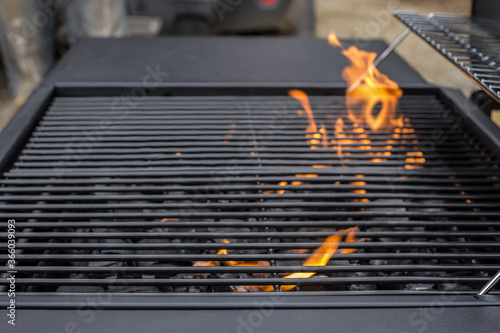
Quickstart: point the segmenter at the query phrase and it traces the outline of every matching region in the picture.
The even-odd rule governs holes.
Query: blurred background
[[[0,131],[4,127],[36,86],[40,83],[47,72],[68,49],[82,37],[110,37],[180,35],[281,35],[314,38],[326,38],[331,30],[335,30],[339,38],[355,40],[360,48],[371,39],[381,39],[389,44],[405,30],[404,26],[391,15],[396,10],[412,10],[424,14],[432,12],[471,15],[473,0],[352,0],[348,1],[332,0],[86,0],[0,0],[0,49],[2,54],[0,66]],[[456,68],[418,37],[411,33],[395,51],[425,79],[431,84],[459,89],[467,96],[478,88]]]

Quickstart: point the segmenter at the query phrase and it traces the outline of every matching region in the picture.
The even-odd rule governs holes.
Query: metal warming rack
[[[473,17],[439,14],[425,16],[412,12],[399,11],[394,15],[449,60],[457,66],[469,77],[479,85],[490,95],[500,102],[500,22],[495,19],[479,17]]]
[[[498,290],[477,298],[472,297],[498,270],[499,248],[499,176],[500,134],[494,124],[457,91],[428,86],[393,53],[380,68],[398,83],[405,94],[398,103],[399,132],[356,127],[345,113],[345,84],[340,73],[346,64],[340,51],[319,40],[259,39],[167,39],[85,40],[70,50],[42,86],[38,88],[0,136],[0,219],[16,218],[16,303],[20,321],[13,330],[0,320],[0,332],[85,331],[126,333],[147,330],[223,332],[251,331],[288,332],[329,331],[338,326],[345,332],[374,331],[414,332],[426,325],[426,332],[467,331],[495,332],[500,327]],[[325,124],[332,141],[337,118],[343,118],[348,141],[342,142],[342,161],[334,144],[328,149],[306,137],[307,118],[298,102],[287,95],[290,88],[306,91],[317,122]],[[340,243],[340,249],[357,249],[351,253],[336,253],[328,266],[302,267],[310,252],[318,247],[327,235],[358,225],[358,243]],[[153,69],[169,79],[136,100],[130,99]],[[270,264],[261,266],[195,265],[196,262],[265,261]],[[233,287],[270,285],[276,292],[235,292]],[[301,271],[317,273],[309,279],[285,279],[284,274]],[[280,292],[279,285],[298,285],[295,291]],[[378,53],[386,46],[375,41],[368,46]],[[6,308],[9,297],[3,291],[0,305]],[[228,255],[216,254],[226,248]],[[419,325],[430,314],[432,319]]]

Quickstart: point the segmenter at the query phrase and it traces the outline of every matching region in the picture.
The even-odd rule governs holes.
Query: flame
[[[331,31],[328,37],[328,42],[332,45],[342,48],[343,48],[342,44],[341,44],[336,35],[333,31]]]
[[[316,178],[319,176],[316,174],[296,174],[295,177],[298,178]],[[292,184],[293,186],[293,181]]]
[[[328,38],[329,43],[334,46],[341,48],[344,55],[351,61],[351,65],[344,69],[342,76],[347,83],[349,87],[354,83],[369,70],[366,76],[363,80],[353,91],[346,94],[347,100],[346,100],[349,118],[354,122],[368,125],[375,131],[381,129],[389,129],[403,122],[402,118],[395,121],[394,115],[398,99],[402,96],[402,92],[399,88],[396,82],[392,81],[385,75],[379,72],[376,67],[371,67],[376,58],[377,54],[373,52],[369,52],[361,50],[354,46],[345,49],[339,41],[334,32],[331,32]],[[375,106],[380,103],[381,109],[377,116],[372,113]],[[361,114],[357,115],[357,109],[361,109]]]
[[[201,267],[212,267],[222,265],[232,266],[236,266],[239,265],[239,261],[225,261],[221,262],[215,261],[198,261],[192,266]],[[217,255],[228,255],[228,253],[226,249],[220,249],[217,253]],[[222,242],[226,244],[230,244],[230,241],[226,239],[223,239]]]
[[[357,227],[347,229],[339,230],[339,232],[348,232],[348,235],[346,236],[345,241],[347,243],[363,241],[361,240],[356,240],[356,233],[358,226],[355,226]],[[343,254],[347,254],[352,253],[356,251],[356,249],[342,249],[341,252]]]
[[[313,133],[317,132],[317,126],[314,117],[314,115],[310,106],[309,99],[307,95],[307,94],[302,91],[294,89],[293,89],[289,91],[289,95],[294,98],[300,102],[307,115],[309,123],[309,125],[306,130],[308,132],[313,132]]]
[[[353,91],[346,94],[347,99],[346,101],[349,117],[351,120],[368,125],[372,130],[376,131],[380,129],[390,129],[395,126],[393,121],[398,99],[402,96],[402,92],[396,83],[380,72],[376,68],[372,67],[363,81]],[[342,50],[343,54],[351,60],[351,65],[344,69],[342,76],[350,86],[371,67],[376,57],[376,53],[359,50],[355,46],[351,46],[346,50]],[[375,116],[373,112],[375,107],[379,102],[381,105],[381,111]],[[361,116],[356,115],[357,109],[361,109]]]
[[[328,148],[328,135],[323,123],[321,123],[321,127],[320,127],[319,131],[321,135],[322,142],[323,148]]]
[[[335,137],[339,139],[339,140],[337,140],[338,145],[337,148],[337,153],[339,157],[339,159],[343,161],[342,146],[343,140],[341,140],[340,139],[345,137],[345,134],[342,134],[343,130],[344,132],[344,122],[342,118],[338,118],[335,124]]]
[[[180,220],[177,218],[164,218],[159,222],[177,222]]]
[[[314,114],[310,105],[309,98],[305,92],[295,89],[289,90],[289,96],[294,98],[300,102],[307,115],[308,121],[309,123],[306,129],[306,137],[311,145],[311,149],[317,149],[317,146],[320,142],[324,148],[328,148],[328,136],[324,125],[322,122],[320,129],[318,129],[315,119]],[[299,116],[303,113],[298,112]]]
[[[331,258],[335,254],[342,239],[342,236],[336,233],[326,238],[320,247],[313,252],[305,262],[303,265],[304,267],[311,266],[326,266]],[[235,292],[243,292],[254,291],[269,292],[274,290],[273,286],[244,286],[235,290]],[[345,239],[345,243],[353,242],[357,242],[356,237],[357,225],[356,227],[340,230],[337,232],[349,232]],[[313,272],[297,272],[286,275],[284,278],[309,278],[317,273]],[[282,285],[279,291],[288,291],[296,287],[295,285]],[[342,249],[339,253],[351,253],[356,251],[356,249]]]

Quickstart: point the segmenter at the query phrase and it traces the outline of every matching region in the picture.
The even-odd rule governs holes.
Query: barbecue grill
[[[2,133],[0,144],[0,215],[3,221],[16,219],[16,326],[23,331],[92,331],[121,332],[154,329],[254,332],[259,331],[323,331],[337,329],[348,332],[367,330],[408,332],[464,330],[491,332],[498,331],[500,298],[495,290],[478,298],[472,297],[498,271],[500,224],[498,159],[500,140],[498,127],[458,92],[429,86],[395,54],[380,66],[404,90],[396,111],[401,123],[394,129],[373,131],[346,118],[345,84],[339,75],[347,62],[337,50],[318,40],[276,38],[170,39],[84,40],[69,52]],[[306,91],[317,121],[332,129],[340,116],[345,118],[344,140],[332,140],[328,148],[306,136],[307,119],[299,102],[286,94],[292,88]],[[309,256],[333,233],[343,240],[326,266],[302,266]],[[386,45],[373,40],[367,48],[379,53]],[[287,278],[287,273],[315,273],[308,278]],[[356,228],[356,242],[348,242],[349,230]],[[2,243],[3,259],[7,260],[7,242]],[[9,300],[4,292],[1,305],[7,306]],[[3,320],[0,326],[15,330]],[[99,57],[88,55],[99,49]],[[285,292],[282,286],[296,286]],[[9,287],[5,277],[0,285]]]

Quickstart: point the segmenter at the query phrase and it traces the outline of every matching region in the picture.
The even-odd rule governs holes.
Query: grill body
[[[499,254],[497,241],[498,223],[497,158],[500,146],[496,128],[456,92],[428,87],[406,87],[398,108],[405,122],[400,132],[368,132],[369,144],[352,132],[351,142],[331,143],[328,150],[307,141],[304,129],[308,121],[296,112],[301,106],[285,94],[296,85],[255,83],[242,86],[214,84],[163,84],[147,92],[147,97],[131,100],[137,85],[65,83],[41,86],[2,135],[0,158],[3,173],[0,216],[18,220],[19,250],[18,287],[24,290],[17,297],[20,322],[26,331],[53,327],[56,313],[60,330],[70,327],[116,331],[132,330],[147,321],[155,330],[168,326],[180,330],[209,326],[208,331],[330,330],[340,325],[344,331],[362,331],[358,317],[368,318],[378,331],[447,331],[452,327],[495,332],[500,298],[495,293],[476,300],[472,296],[489,278],[475,272],[494,274]],[[339,245],[359,251],[333,256],[336,265],[309,268],[300,267],[308,254],[285,252],[290,249],[314,250],[330,233],[359,224],[359,237],[368,241]],[[311,96],[311,104],[318,120],[328,124],[340,117],[346,118],[342,89],[314,83],[299,86]],[[292,284],[300,285],[301,291],[251,294],[231,292],[231,286]],[[190,278],[190,274],[203,272],[193,261],[266,261],[267,267],[206,267],[206,278]],[[118,272],[126,278],[117,281],[136,288],[136,293],[89,291],[78,292],[78,288],[109,286],[107,279]],[[310,279],[285,280],[281,274],[303,270],[321,275]],[[468,290],[435,291],[425,285],[466,285]],[[93,265],[101,261],[148,262],[138,266]],[[352,284],[378,286],[373,289],[349,290]],[[167,292],[145,292],[144,287],[169,288]],[[223,247],[230,253],[223,258],[214,253]],[[177,288],[202,288],[200,294]],[[419,152],[426,158],[424,163],[415,159]],[[230,239],[230,244],[221,244],[220,239]],[[348,275],[354,270],[363,275]]]

